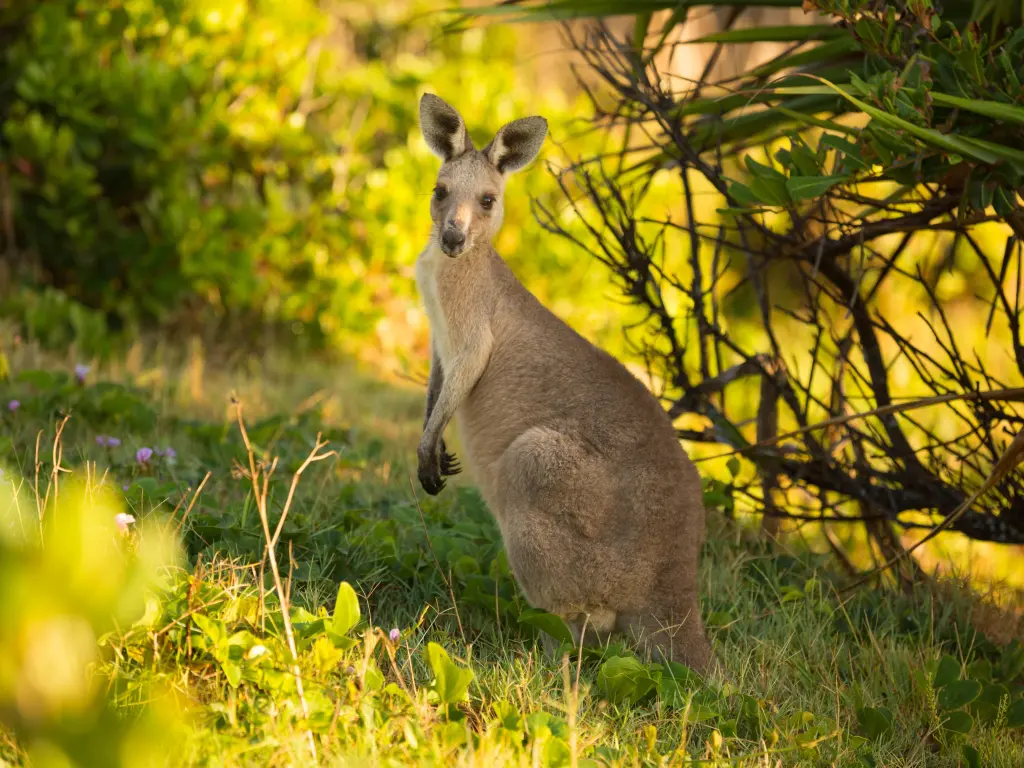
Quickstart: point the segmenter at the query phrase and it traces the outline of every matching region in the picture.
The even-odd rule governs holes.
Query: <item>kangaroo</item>
[[[678,441],[671,420],[655,396],[614,357],[590,343],[550,311],[521,284],[491,244],[502,223],[505,179],[534,160],[547,134],[547,120],[535,115],[504,124],[485,148],[476,151],[460,114],[440,97],[426,93],[419,105],[421,129],[427,145],[442,161],[430,205],[432,225],[428,243],[416,262],[416,280],[430,324],[431,358],[423,433],[417,452],[419,483],[430,496],[442,492],[446,478],[461,471],[459,460],[448,451],[442,433],[455,416],[466,463],[500,529],[511,568],[529,604],[562,617],[577,644],[603,642],[613,631],[631,635],[649,654],[654,651],[703,673],[716,663],[702,624],[698,591],[698,556],[706,533],[700,476]]]

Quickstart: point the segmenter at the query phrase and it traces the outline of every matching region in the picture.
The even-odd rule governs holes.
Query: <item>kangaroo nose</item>
[[[461,249],[466,241],[466,235],[458,229],[449,226],[442,234],[442,244],[443,250],[450,255],[456,255]]]

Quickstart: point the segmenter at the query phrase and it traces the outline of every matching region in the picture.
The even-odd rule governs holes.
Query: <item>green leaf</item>
[[[728,191],[730,196],[738,203],[742,205],[760,206],[762,202],[758,196],[754,194],[750,188],[743,184],[734,181],[730,186]]]
[[[765,204],[783,207],[790,203],[785,177],[780,174],[780,178],[756,178],[751,181],[750,186],[751,191]]]
[[[961,667],[959,662],[953,657],[949,655],[944,655],[940,660],[933,679],[933,686],[937,688],[941,688],[959,679]]]
[[[218,644],[224,639],[226,634],[222,622],[212,619],[204,614],[197,613],[192,616],[192,621],[214,644]]]
[[[763,78],[785,69],[790,70],[819,62],[830,63],[840,56],[860,50],[858,42],[849,34],[842,37],[825,42],[808,50],[802,50],[773,60],[754,69],[751,73],[754,77]]]
[[[987,164],[995,164],[1000,160],[999,155],[972,142],[965,141],[962,137],[944,134],[934,129],[922,127],[877,108],[853,96],[839,86],[811,75],[806,75],[826,83],[826,86],[878,122],[893,129],[903,131],[933,146],[958,154],[967,156]]]
[[[848,175],[836,176],[813,177],[801,176],[790,177],[786,183],[787,190],[794,201],[813,199],[819,197],[833,187],[848,180]]]
[[[537,628],[559,641],[563,643],[573,643],[572,633],[561,618],[541,610],[529,608],[523,611],[519,618],[520,623],[526,624]]]
[[[1006,714],[1006,727],[1012,729],[1024,727],[1024,699],[1020,699],[1008,707]]]
[[[654,689],[657,683],[645,665],[634,657],[613,657],[603,663],[597,675],[597,687],[607,699],[613,703],[629,702],[634,704]]]
[[[778,180],[786,181],[786,175],[771,166],[760,163],[747,154],[744,159],[749,172],[757,179]]]
[[[975,724],[972,716],[963,710],[951,711],[941,725],[945,730],[964,735],[969,734]]]
[[[646,12],[635,15],[633,42],[634,48],[638,55],[642,56],[644,51],[644,44],[653,15],[651,12]]]
[[[857,716],[860,727],[864,735],[872,741],[877,740],[890,731],[893,726],[893,715],[889,709],[882,707],[877,708],[865,707],[857,710]]]
[[[434,675],[434,679],[431,688],[437,695],[443,705],[449,705],[457,703],[466,699],[469,685],[474,678],[474,673],[469,669],[463,668],[453,663],[446,651],[438,643],[430,642],[427,649],[428,657],[428,662]]]
[[[481,5],[462,11],[466,17],[487,16],[503,17],[503,23],[530,23],[634,14],[644,11],[656,11],[679,8],[679,0],[548,0],[544,2],[528,6],[517,3],[504,3],[496,5]],[[800,7],[802,0],[762,0],[757,4],[769,7]],[[741,6],[749,4],[746,0],[726,0],[720,4],[726,6]]]
[[[331,626],[332,631],[339,635],[346,635],[360,620],[361,614],[358,599],[354,590],[347,582],[341,582],[338,591]]]
[[[985,684],[977,701],[988,703],[996,707],[1001,705],[1003,698],[1010,695],[1008,688],[1004,685],[1000,684]]]
[[[996,188],[993,198],[993,206],[996,213],[1004,219],[1011,215],[1017,207],[1017,193],[1000,186]]]
[[[800,176],[809,176],[813,177],[820,176],[822,170],[819,166],[817,157],[804,145],[793,138],[791,142],[790,158],[793,166]]]
[[[740,469],[740,463],[738,459],[734,456],[728,460],[726,465],[727,469],[731,476],[731,477],[735,478],[738,476]]]
[[[965,743],[962,747],[962,754],[964,761],[969,768],[980,768],[981,764],[979,752],[976,748]]]
[[[220,663],[227,679],[232,688],[237,688],[241,680],[241,666],[236,662],[224,659]]]
[[[798,42],[849,37],[849,33],[844,29],[830,25],[780,25],[776,26],[729,30],[710,34],[693,40],[685,41],[687,43],[746,43],[769,42]]]
[[[971,111],[991,118],[1020,124],[1024,124],[1024,108],[994,101],[967,99],[932,91],[930,95],[935,104]]]
[[[823,134],[819,143],[832,148],[839,152],[842,157],[844,165],[849,164],[855,167],[859,170],[866,170],[868,167],[861,157],[859,147],[852,142],[833,134]]]
[[[940,706],[944,709],[949,710],[958,709],[965,706],[975,700],[981,692],[982,686],[979,682],[971,680],[958,680],[948,684],[940,690],[938,700]]]

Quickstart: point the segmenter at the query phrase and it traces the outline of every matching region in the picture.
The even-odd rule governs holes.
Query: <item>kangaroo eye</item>
[[[443,200],[448,196],[448,191],[445,187],[441,186],[434,187],[434,194],[435,198],[439,201]]]
[[[495,199],[492,195],[484,195],[481,199],[481,206],[486,210],[490,210],[493,206]]]

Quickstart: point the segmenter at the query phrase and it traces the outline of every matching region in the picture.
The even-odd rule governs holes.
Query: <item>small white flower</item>
[[[268,649],[261,644],[257,644],[252,647],[248,652],[246,658],[250,660],[257,658],[267,653],[268,653]]]
[[[118,513],[115,517],[115,524],[120,533],[124,534],[128,534],[129,525],[135,523],[135,519],[132,515],[124,513]]]

